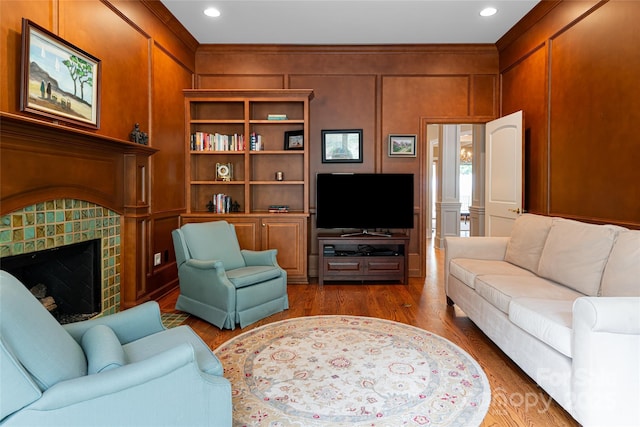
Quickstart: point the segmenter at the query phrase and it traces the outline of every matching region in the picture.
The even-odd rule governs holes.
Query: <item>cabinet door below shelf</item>
[[[307,220],[306,216],[295,217],[288,214],[283,214],[280,216],[271,216],[261,218],[261,242],[263,249],[278,249],[277,261],[279,265],[287,271],[288,275],[288,281],[291,283],[308,283],[307,268]]]

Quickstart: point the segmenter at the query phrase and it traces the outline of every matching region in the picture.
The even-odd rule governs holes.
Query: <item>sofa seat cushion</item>
[[[601,296],[618,296],[627,297],[640,296],[640,230],[627,230],[619,233],[617,237],[606,265],[602,281],[601,290]]]
[[[510,275],[523,276],[533,276],[533,273],[505,261],[495,260],[487,260],[463,258],[452,259],[449,266],[451,275],[455,277],[468,286],[475,290],[475,281],[477,276],[488,274]]]
[[[227,276],[236,289],[270,280],[278,277],[282,274],[282,270],[278,267],[274,266],[250,266],[226,271]]]
[[[568,300],[555,300],[535,298],[513,298],[509,307],[509,318],[513,323],[541,341],[568,357],[572,357],[572,310],[574,301]]]
[[[151,335],[130,343],[123,346],[128,362],[133,363],[147,359],[164,351],[174,348],[178,345],[184,343],[190,343],[194,349],[196,360],[200,369],[205,373],[218,376],[222,376],[223,372],[222,364],[201,339],[190,327],[183,325]]]
[[[538,275],[562,284],[589,296],[598,296],[605,266],[620,227],[589,224],[567,219],[555,219],[548,236],[540,260]]]
[[[584,295],[571,289],[548,280],[535,276],[482,275],[477,277],[476,282],[476,291],[487,301],[506,314],[509,312],[509,305],[512,299],[523,297],[575,301],[575,299]]]

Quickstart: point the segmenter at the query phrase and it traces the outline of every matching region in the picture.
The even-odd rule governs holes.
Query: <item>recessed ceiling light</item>
[[[211,17],[219,17],[221,13],[220,12],[220,11],[215,8],[211,7],[206,9],[205,8],[204,13],[205,15]]]
[[[496,14],[497,13],[497,9],[493,7],[488,7],[484,9],[480,12],[480,14],[481,16],[486,17],[492,16]]]

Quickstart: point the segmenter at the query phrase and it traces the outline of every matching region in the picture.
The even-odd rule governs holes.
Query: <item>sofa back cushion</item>
[[[87,375],[87,362],[80,346],[18,279],[4,271],[0,271],[0,332],[2,340],[10,349],[15,358],[26,370],[43,391],[61,381]]]
[[[546,241],[541,257],[538,274],[543,277],[553,280],[588,296],[598,296],[605,266],[617,234],[620,228],[606,225],[597,225],[559,218],[555,218]]]
[[[505,261],[526,269],[537,274],[540,259],[548,234],[553,222],[553,217],[530,214],[524,214],[517,218],[512,229],[505,255]]]
[[[619,233],[614,244],[606,265],[602,281],[601,290],[601,296],[640,296],[640,230],[627,230]]]
[[[202,260],[221,260],[226,271],[246,266],[233,226],[225,221],[211,221],[213,222],[193,223],[186,224],[181,227],[183,236],[191,258]]]

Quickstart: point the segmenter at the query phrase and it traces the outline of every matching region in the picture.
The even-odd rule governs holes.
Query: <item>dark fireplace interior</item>
[[[101,312],[101,290],[100,239],[92,240],[26,254],[11,256],[0,259],[0,267],[20,280],[43,304],[60,323],[68,323],[89,318],[94,316]]]

